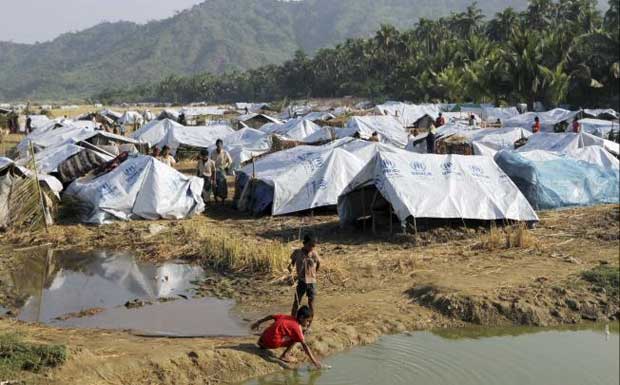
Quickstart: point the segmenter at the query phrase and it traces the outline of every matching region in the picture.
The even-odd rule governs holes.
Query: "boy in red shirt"
[[[303,349],[315,366],[320,369],[322,364],[316,359],[307,345],[303,334],[302,327],[307,327],[312,318],[312,313],[308,306],[302,306],[297,312],[296,317],[285,315],[275,315],[269,316],[257,321],[252,325],[252,329],[256,330],[262,323],[273,320],[274,322],[268,328],[264,330],[258,342],[259,346],[264,349],[276,349],[284,347],[286,348],[280,358],[284,362],[290,363],[295,361],[288,355],[296,343],[300,343]]]

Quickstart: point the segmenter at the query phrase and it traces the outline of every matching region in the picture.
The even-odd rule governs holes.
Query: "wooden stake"
[[[46,233],[50,232],[49,231],[47,222],[45,201],[42,189],[41,190],[40,183],[38,177],[38,171],[37,171],[35,155],[34,148],[32,141],[29,142],[30,151],[32,159],[32,165],[38,193],[41,207],[43,215],[43,220]]]

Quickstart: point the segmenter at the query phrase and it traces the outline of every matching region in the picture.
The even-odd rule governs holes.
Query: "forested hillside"
[[[410,28],[422,17],[433,19],[463,10],[470,4],[470,0],[312,0],[294,1],[260,0],[208,0],[203,3],[165,20],[139,25],[127,22],[101,24],[84,31],[62,35],[53,41],[31,45],[7,43],[0,43],[0,100],[15,99],[56,100],[86,96],[110,87],[120,88],[162,79],[170,74],[187,75],[205,71],[218,74],[234,70],[243,70],[269,64],[278,64],[289,58],[300,48],[311,55],[319,48],[331,46],[351,37],[369,37],[383,24],[390,24],[400,28]],[[507,6],[524,9],[526,0],[479,0],[478,5],[484,14],[491,15]]]
[[[548,107],[569,103],[575,108],[596,106],[618,108],[620,87],[620,42],[618,24],[618,0],[610,0],[608,11],[602,14],[594,0],[532,0],[525,11],[519,13],[509,7],[489,19],[474,4],[462,12],[434,20],[422,19],[410,29],[402,30],[384,24],[372,38],[351,39],[330,49],[320,49],[312,58],[300,51],[282,65],[269,65],[243,72],[236,72],[219,75],[207,73],[187,77],[171,76],[156,84],[146,84],[132,89],[118,88],[101,93],[95,98],[110,101],[142,100],[187,102],[196,101],[227,102],[243,100],[273,100],[282,98],[359,96],[380,99],[390,98],[420,102],[491,102],[496,104],[541,101]]]

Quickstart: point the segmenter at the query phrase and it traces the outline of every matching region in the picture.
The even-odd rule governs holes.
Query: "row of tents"
[[[170,118],[152,120],[128,137],[101,131],[91,120],[38,120],[35,130],[18,145],[16,166],[25,167],[32,162],[31,145],[39,174],[54,176],[63,187],[63,195],[80,203],[83,220],[89,223],[106,223],[113,220],[186,218],[202,211],[202,179],[182,174],[146,154],[151,147],[169,147],[172,154],[181,157],[205,148],[213,151],[216,139],[223,139],[226,150],[232,155],[237,172],[235,199],[238,208],[257,214],[285,215],[323,207],[337,207],[342,223],[348,223],[384,212],[399,219],[403,227],[410,221],[424,218],[537,221],[535,210],[618,202],[618,143],[603,139],[605,128],[591,134],[585,128],[581,134],[553,132],[558,124],[578,116],[617,117],[614,110],[563,112],[558,109],[537,114],[543,123],[543,133],[533,135],[528,129],[533,117],[514,108],[497,108],[489,106],[417,106],[393,102],[373,107],[357,116],[349,116],[338,125],[325,124],[343,117],[346,108],[313,111],[305,108],[289,108],[276,118],[266,115],[263,104],[235,106],[251,112],[237,116],[233,122],[216,121],[202,126],[185,126]],[[426,132],[413,137],[409,128],[424,119],[435,119],[441,111],[449,123],[435,131],[437,146],[447,150],[440,154],[426,154]],[[467,122],[473,113],[479,122],[500,118],[503,128],[480,128]],[[368,141],[376,132],[380,142]],[[460,147],[471,149],[466,152],[452,151]]]

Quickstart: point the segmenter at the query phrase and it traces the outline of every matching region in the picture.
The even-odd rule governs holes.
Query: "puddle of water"
[[[247,382],[246,385],[404,385],[418,384],[449,385],[519,385],[534,384],[557,385],[617,385],[619,381],[619,340],[617,332],[606,333],[602,330],[559,331],[543,331],[531,334],[487,336],[477,334],[469,339],[463,332],[443,334],[449,338],[427,332],[417,332],[410,335],[389,336],[382,338],[374,345],[355,349],[348,353],[338,355],[324,361],[333,369],[319,371],[306,369],[285,372]]]
[[[193,292],[193,282],[203,277],[205,273],[202,268],[181,263],[167,263],[159,265],[138,262],[128,253],[98,251],[87,253],[65,252],[25,257],[20,269],[12,273],[13,282],[24,301],[17,319],[29,322],[42,322],[58,327],[71,327],[113,329],[132,329],[146,332],[189,335],[247,335],[247,329],[230,314],[235,302],[211,298],[191,299]],[[100,307],[103,312],[82,318],[67,318],[62,316]],[[136,299],[155,302],[154,304],[134,309],[126,309],[123,304]],[[162,303],[156,301],[161,298],[176,298],[174,301]]]

